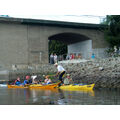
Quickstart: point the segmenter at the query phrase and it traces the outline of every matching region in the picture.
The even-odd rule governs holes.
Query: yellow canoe
[[[84,85],[66,85],[58,87],[58,85],[62,82],[58,82],[56,83],[45,85],[37,84],[22,86],[12,85],[8,85],[8,88],[29,88],[33,89],[31,88],[38,89],[50,89],[57,88],[65,90],[72,90],[70,91],[75,90],[82,90],[86,91],[90,90],[88,91],[92,90],[93,90],[93,89],[95,85],[96,84]]]
[[[29,88],[40,89],[51,89],[59,87],[57,86],[62,82],[58,82],[58,83],[49,84],[47,85],[35,84],[29,86]]]
[[[8,85],[8,88],[28,88],[28,85],[24,86],[12,85]]]
[[[7,85],[9,89],[10,88],[37,88],[46,89],[50,89],[58,87],[58,85],[62,82],[59,82],[55,83],[46,85],[40,84],[36,84],[21,86],[23,85],[17,86],[19,85]]]
[[[93,89],[95,85],[96,84],[92,84],[88,85],[64,85],[59,87],[60,89],[67,90],[83,90],[88,91],[89,90],[93,90]]]

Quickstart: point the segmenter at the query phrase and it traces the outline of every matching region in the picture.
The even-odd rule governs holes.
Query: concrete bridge
[[[48,41],[51,40],[57,40],[62,41],[68,45],[68,53],[82,53],[83,57],[86,58],[90,58],[91,54],[93,53],[98,57],[102,57],[106,56],[104,51],[107,47],[108,46],[104,39],[104,35],[103,30],[105,26],[104,25],[96,24],[75,23],[71,22],[62,22],[58,21],[42,20],[31,19],[11,18],[5,18],[1,17],[0,20],[0,65],[10,67],[14,65],[20,66],[21,65],[43,64],[47,64],[49,59],[48,54]]]

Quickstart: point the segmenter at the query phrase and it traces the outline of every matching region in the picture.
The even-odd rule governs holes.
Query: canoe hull
[[[28,86],[22,86],[12,85],[8,85],[8,88],[28,88]]]
[[[61,86],[58,88],[65,90],[93,90],[93,89],[95,85],[96,84],[91,84],[89,85],[67,85]]]
[[[93,89],[95,85],[96,84],[84,85],[66,85],[58,87],[58,85],[62,82],[57,82],[59,83],[56,83],[45,85],[36,84],[24,86],[10,85],[8,85],[8,88],[24,88],[37,89],[52,89],[57,88],[65,90],[83,90],[88,91],[89,90],[93,90]]]
[[[58,85],[62,82],[57,82],[59,83],[55,83],[46,85],[42,85],[38,84],[30,85],[29,88],[34,89],[53,89],[58,87]]]

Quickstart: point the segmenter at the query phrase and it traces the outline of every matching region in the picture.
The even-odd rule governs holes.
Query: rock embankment
[[[75,62],[61,62],[60,64],[66,69],[67,73],[70,73],[72,77],[74,82],[77,83],[86,83],[88,84],[93,83],[97,84],[94,86],[97,88],[120,88],[120,57],[118,57],[114,58],[98,59],[86,61]],[[35,74],[39,75],[53,73],[57,72],[57,71],[54,65],[41,65],[43,66],[38,66],[35,70],[34,68],[30,70],[24,70],[24,73],[23,70],[11,71],[10,71],[9,75],[11,79],[15,78],[16,76],[20,76],[24,77],[25,75],[30,74],[30,75],[34,73]]]
[[[90,84],[90,83],[94,83],[96,84],[95,87],[98,88],[102,87],[107,88],[105,87],[110,88],[120,88],[120,58],[118,57],[116,58],[112,58],[102,59],[91,61],[89,61],[77,64],[73,63],[75,64],[64,64],[64,65],[68,71],[72,76],[73,80],[77,83],[82,82]]]

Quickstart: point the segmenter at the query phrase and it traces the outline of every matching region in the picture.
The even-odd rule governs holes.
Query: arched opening
[[[67,32],[68,33],[61,33],[53,35],[48,38],[50,42],[54,40],[54,41],[58,41],[62,44],[66,45],[67,47],[67,53],[65,54],[70,54],[72,53],[78,56],[79,55],[81,55],[83,59],[84,58],[90,58],[90,57],[92,53],[92,40],[90,40],[90,38],[84,35],[80,34]]]
[[[80,34],[74,33],[61,33],[59,34],[53,35],[48,38],[50,40],[57,40],[63,42],[63,43],[69,45],[67,44],[71,44],[83,41],[88,40],[90,39],[86,36]]]

